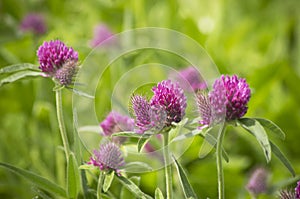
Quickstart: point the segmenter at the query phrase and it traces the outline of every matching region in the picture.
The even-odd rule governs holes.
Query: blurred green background
[[[134,28],[145,27],[161,27],[173,29],[183,33],[195,40],[205,48],[223,74],[236,74],[247,79],[252,90],[252,97],[249,104],[249,110],[246,116],[267,118],[279,125],[286,134],[284,143],[277,138],[273,139],[287,156],[298,174],[300,173],[300,150],[299,145],[300,131],[300,91],[299,87],[300,77],[300,0],[253,0],[249,1],[225,0],[137,0],[130,1],[120,0],[72,0],[68,1],[56,0],[0,0],[0,67],[21,63],[32,63],[37,64],[36,49],[45,41],[58,38],[79,52],[79,58],[82,62],[91,50],[89,43],[93,36],[93,28],[100,23],[105,24],[115,33]],[[52,91],[53,83],[47,78],[28,79],[0,87],[0,160],[38,173],[60,184],[64,184],[64,154],[58,146],[60,142],[55,112],[54,92]],[[266,167],[270,173],[269,183],[271,187],[292,177],[275,156],[268,165],[261,150],[254,139],[241,129],[229,128],[225,140],[225,148],[229,154],[230,162],[224,167],[227,198],[251,198],[245,188],[250,172],[257,166]],[[200,198],[217,198],[217,182],[214,153],[203,159],[197,158],[202,139],[197,138],[180,160],[186,169],[192,184]],[[0,198],[33,198],[36,194],[29,182],[1,168],[0,173]],[[19,25],[25,15],[31,12],[38,12],[44,15],[48,29],[46,34],[38,36],[20,31]],[[153,195],[156,185],[161,185],[161,172],[142,174],[141,187],[146,192]],[[64,107],[68,131],[72,131],[72,93],[68,90],[64,90]],[[175,190],[181,198],[182,194],[179,186]],[[103,114],[108,111],[109,107],[103,107]],[[272,198],[276,197],[266,195],[261,198]],[[108,104],[111,99],[106,99]]]

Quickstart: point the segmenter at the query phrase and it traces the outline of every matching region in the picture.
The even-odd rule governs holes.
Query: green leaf
[[[103,191],[106,192],[107,192],[111,185],[112,181],[113,181],[115,172],[113,171],[111,171],[111,172],[105,175],[105,177],[103,187]]]
[[[137,198],[124,186],[123,185],[121,190],[120,197],[122,199],[130,199],[128,198],[132,199]],[[138,176],[133,176],[129,178],[131,179],[130,180],[138,186],[139,186],[140,182],[140,179],[142,179]]]
[[[173,139],[172,142],[178,141],[190,138],[200,134],[203,134],[203,130],[205,129],[198,130],[200,129],[195,129],[197,130],[194,130],[189,133],[188,133],[181,135],[178,136]]]
[[[271,140],[270,142],[270,146],[271,144],[272,151],[276,156],[284,165],[290,172],[293,175],[291,176],[295,176],[295,172],[290,162],[289,161],[281,151],[278,146],[276,146]]]
[[[276,124],[269,120],[262,118],[253,118],[256,120],[264,127],[276,135],[281,139],[284,140],[285,138],[285,134],[281,129],[281,128],[276,125]]]
[[[19,71],[31,69],[32,70],[39,70],[37,65],[35,65],[28,63],[21,63],[23,64],[18,64],[12,65],[2,68],[0,68],[0,74],[11,73]]]
[[[268,163],[271,159],[271,148],[269,140],[266,132],[262,125],[256,120],[255,119],[247,118],[242,118],[238,120],[238,124],[239,124],[247,131],[256,137],[256,138],[263,150],[267,161]]]
[[[76,159],[73,153],[72,152],[69,156],[68,162],[67,165],[67,194],[69,198],[76,198],[77,194],[79,190],[80,185],[80,181],[79,172]]]
[[[155,199],[164,199],[164,197],[160,189],[158,188],[156,188],[155,193]]]
[[[138,152],[140,152],[151,138],[150,136],[149,138],[144,139],[146,138],[141,138],[139,139],[137,144],[138,150]]]
[[[144,135],[138,134],[135,132],[117,132],[119,133],[114,133],[110,136],[117,136],[133,138],[147,138],[151,136],[153,135],[148,135],[142,134]]]
[[[181,186],[183,190],[185,197],[188,198],[192,197],[196,199],[197,197],[197,196],[194,191],[192,187],[184,170],[177,160],[173,157],[178,174]]]
[[[17,72],[4,78],[0,80],[0,86],[2,86],[4,84],[11,83],[20,79],[27,77],[43,76],[42,75],[43,73],[42,72],[28,71],[19,71],[21,72]]]
[[[75,93],[77,95],[91,99],[95,99],[95,96],[89,94],[83,91],[78,90],[74,88],[70,88],[74,94]]]
[[[47,179],[32,172],[16,167],[9,164],[3,163],[0,162],[0,166],[1,166],[25,178],[30,181],[38,187],[47,191],[53,194],[60,195],[58,196],[66,197],[66,191],[61,187],[55,183],[52,182]]]
[[[128,179],[122,176],[120,176],[116,175],[118,180],[132,193],[137,197],[143,199],[153,199],[152,197],[142,192],[140,189],[135,183]]]

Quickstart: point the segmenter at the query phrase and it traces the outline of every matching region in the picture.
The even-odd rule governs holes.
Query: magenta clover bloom
[[[179,74],[171,74],[172,79],[173,79],[180,84],[183,89],[184,90],[190,92],[195,92],[199,90],[203,90],[207,88],[207,86],[205,82],[203,80],[199,72],[195,67],[191,66],[189,67],[188,67],[179,71]]]
[[[72,47],[67,47],[64,43],[59,40],[53,40],[55,41],[45,42],[39,48],[37,52],[38,59],[40,64],[39,68],[48,76],[53,77],[62,85],[66,86],[72,83],[73,76],[76,74],[77,69],[78,53],[71,48]]]
[[[266,170],[262,168],[257,168],[252,174],[248,183],[246,187],[249,192],[256,196],[260,194],[265,193],[267,190],[267,182],[268,174]]]
[[[121,151],[118,146],[114,143],[112,142],[108,142],[108,143],[101,145],[99,150],[94,150],[93,153],[93,157],[91,157],[89,162],[87,163],[98,167],[99,167],[100,170],[113,170],[119,173],[119,171],[125,164],[125,162]]]
[[[46,33],[47,29],[46,24],[44,18],[41,14],[33,13],[29,13],[31,14],[26,15],[21,22],[20,27],[21,30],[25,32],[28,31],[30,31],[37,35],[41,35]]]
[[[134,130],[134,120],[131,118],[127,116],[124,116],[118,113],[119,112],[111,111],[107,116],[100,124],[100,125],[103,130],[103,135],[105,136],[109,136],[113,134],[113,133],[125,131],[130,131]]]
[[[111,111],[107,116],[100,124],[100,126],[102,129],[103,130],[102,133],[103,136],[110,136],[114,133],[125,131],[133,131],[134,129],[134,120],[131,118],[127,116],[124,116],[118,113],[119,112]],[[121,144],[127,139],[124,137],[113,137],[112,140],[116,143]]]
[[[136,120],[136,125],[139,129],[139,133],[143,133],[148,130],[153,129],[162,129],[160,128],[171,126],[172,122],[176,123],[180,122],[185,114],[186,104],[186,98],[182,89],[177,84],[173,83],[169,80],[164,80],[152,88],[154,94],[149,103],[146,98],[141,96],[137,95],[132,98],[132,106]]]
[[[113,34],[109,28],[105,25],[103,24],[99,24],[101,25],[96,26],[94,30],[94,36],[92,40],[90,42],[91,47],[95,47],[105,40],[112,36],[113,36]]]
[[[248,109],[247,104],[249,100],[251,95],[251,91],[245,79],[239,78],[235,75],[231,76],[226,75],[226,76],[223,75],[213,83],[213,90],[208,93],[208,96],[203,92],[199,92],[197,95],[197,102],[199,111],[202,118],[199,124],[206,125],[212,125],[220,122],[225,119],[227,121],[238,119],[245,115]]]

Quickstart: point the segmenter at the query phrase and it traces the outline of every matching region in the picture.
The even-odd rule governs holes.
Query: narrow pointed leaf
[[[21,72],[17,72],[6,77],[0,80],[0,86],[2,86],[4,84],[11,83],[20,79],[27,77],[29,77],[42,76],[42,72],[30,71],[19,71]]]
[[[64,197],[66,197],[66,192],[63,188],[49,180],[30,171],[25,170],[11,165],[10,164],[2,163],[0,161],[0,166],[1,166],[21,176],[30,181],[38,187],[51,193],[54,194]]]
[[[203,129],[201,130],[198,129],[194,130],[189,133],[183,134],[176,137],[171,141],[173,142],[178,141],[190,138],[203,133]]]
[[[11,73],[24,70],[39,70],[37,65],[35,65],[28,63],[23,63],[21,64],[17,64],[8,66],[0,69],[0,74]]]
[[[269,130],[271,132],[278,136],[280,139],[284,140],[285,138],[285,134],[281,129],[281,128],[276,125],[276,124],[269,120],[262,118],[253,118],[256,120],[265,128]]]
[[[103,191],[106,192],[107,192],[111,185],[112,181],[113,181],[115,172],[113,171],[105,175],[105,177],[103,187]]]
[[[164,199],[164,197],[160,189],[158,188],[156,188],[155,193],[155,199]]]
[[[271,159],[271,148],[269,140],[266,132],[262,125],[257,121],[255,119],[247,118],[242,118],[238,120],[238,124],[239,124],[247,131],[256,137],[256,138],[263,150],[267,161],[268,163]]]
[[[138,150],[138,152],[140,152],[151,138],[150,136],[149,138],[143,139],[145,138],[140,138],[137,144]]]
[[[173,157],[177,171],[179,177],[180,183],[182,187],[185,197],[185,198],[189,198],[192,197],[196,199],[197,197],[197,196],[194,191],[192,187],[184,170],[177,160]]]
[[[135,132],[117,132],[119,133],[114,133],[110,136],[117,136],[133,138],[147,138],[151,136],[152,135],[144,135],[138,134]]]
[[[276,156],[284,165],[290,172],[293,175],[291,176],[295,176],[295,172],[290,162],[289,161],[281,151],[277,145],[275,145],[271,140],[270,142],[272,150],[272,151]]]
[[[72,152],[69,156],[67,167],[67,194],[69,198],[76,198],[78,191],[79,193],[80,181],[79,172],[76,159],[73,153]]]
[[[143,199],[152,199],[152,197],[146,194],[140,190],[140,189],[135,183],[128,179],[122,176],[120,176],[116,175],[117,179],[132,193],[137,197]]]
[[[128,198],[132,199],[136,198],[134,194],[132,194],[124,185],[121,190],[120,197],[120,199],[130,199]],[[140,177],[138,176],[133,176],[129,178],[131,179],[130,180],[138,186],[140,185]]]
[[[94,99],[96,97],[94,96],[89,94],[83,91],[78,90],[74,88],[70,88],[74,94],[75,93],[77,95],[91,99]]]

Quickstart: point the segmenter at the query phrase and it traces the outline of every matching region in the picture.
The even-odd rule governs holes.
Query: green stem
[[[218,135],[217,148],[216,147],[217,164],[218,182],[218,199],[223,199],[225,198],[224,191],[224,179],[222,163],[222,144],[225,132],[225,127],[226,129],[225,121],[220,128]]]
[[[62,97],[61,90],[59,89],[55,91],[56,93],[56,101],[57,117],[60,131],[63,144],[66,157],[66,159],[67,161],[70,153],[70,150],[68,141],[67,134],[64,122],[63,116],[62,101]]]
[[[163,134],[164,140],[163,145],[164,149],[163,151],[165,167],[165,175],[166,189],[166,193],[167,199],[172,199],[172,170],[170,162],[169,145],[168,147],[169,141],[169,132],[165,132],[164,136]]]
[[[102,197],[102,191],[103,183],[104,175],[102,171],[100,170],[98,181],[97,190],[97,199],[101,199]]]

